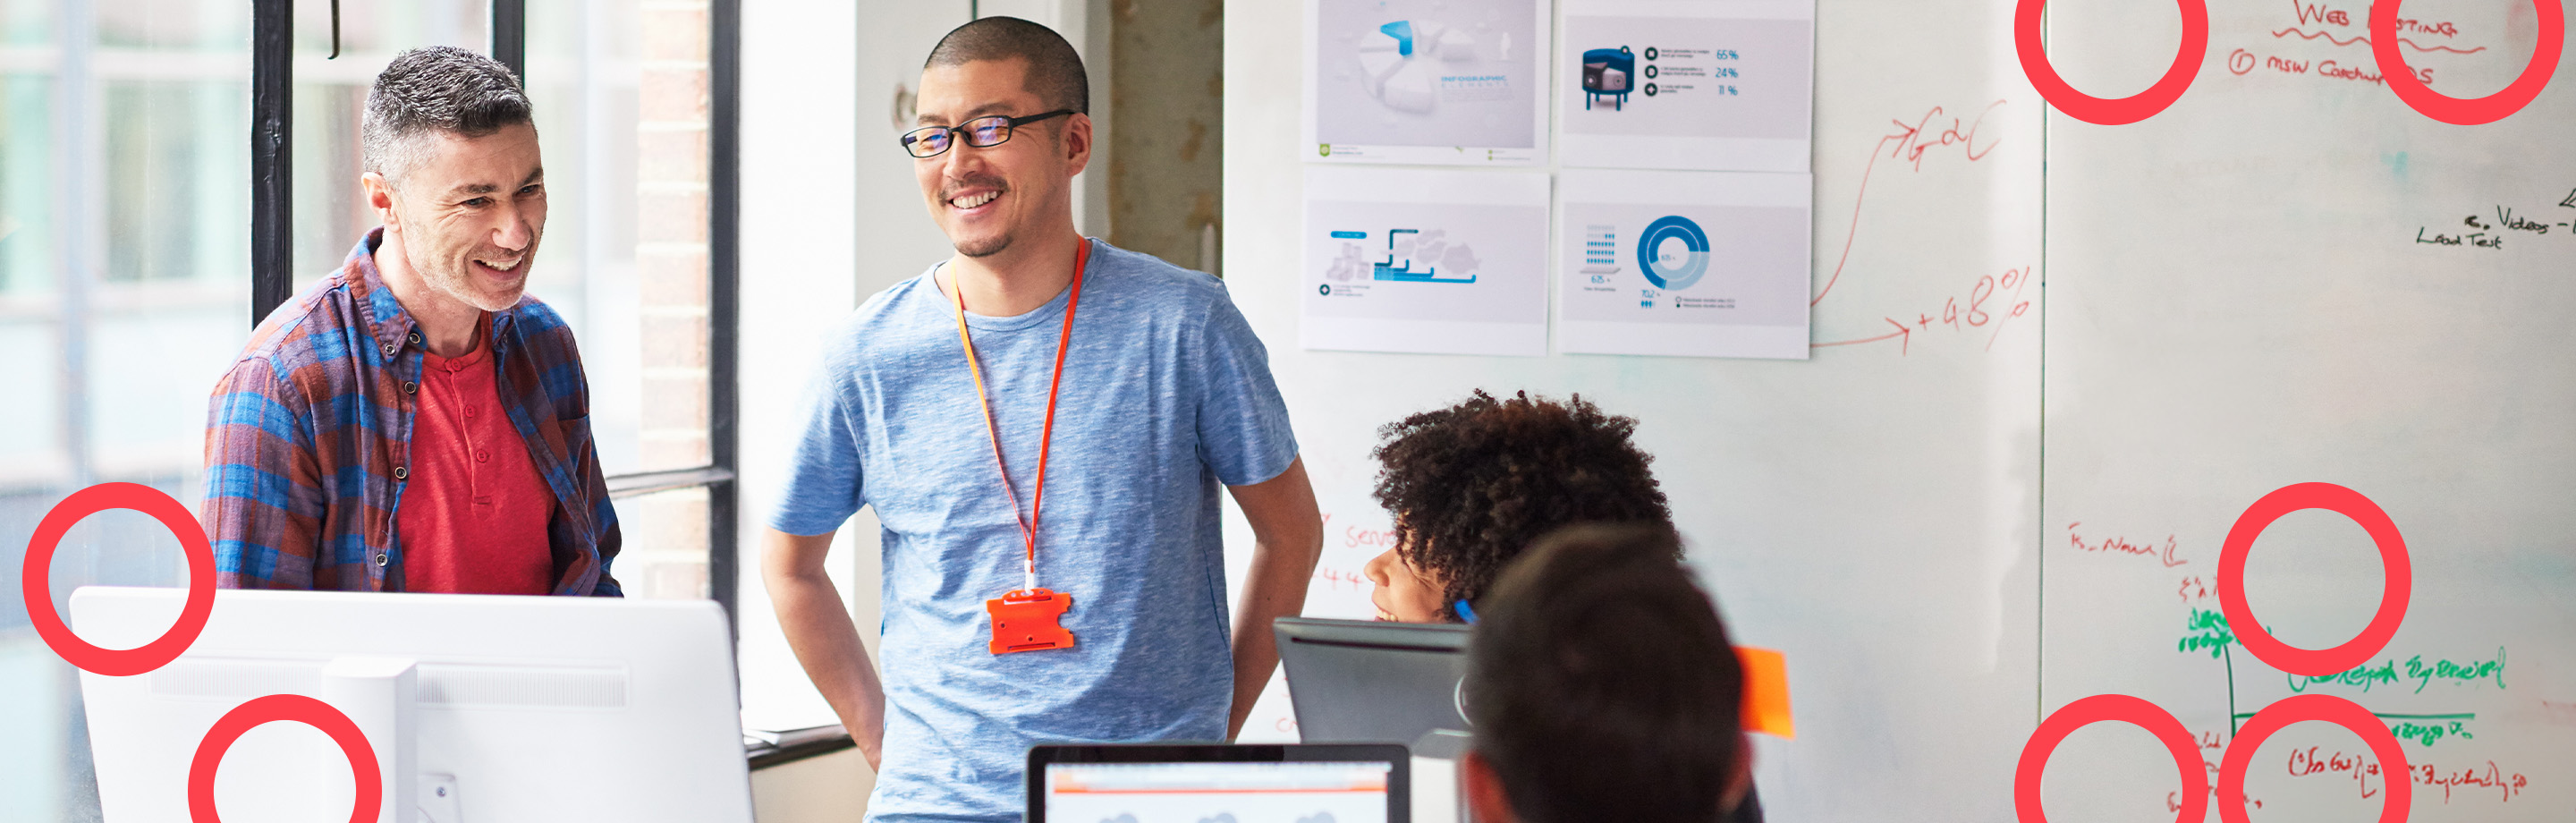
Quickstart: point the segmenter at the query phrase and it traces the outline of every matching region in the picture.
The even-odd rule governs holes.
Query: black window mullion
[[[291,117],[293,0],[253,0],[252,132],[250,136],[252,196],[251,219],[251,323],[255,326],[269,313],[292,296],[292,260]]]
[[[490,33],[490,55],[502,63],[521,79],[523,86],[526,82],[525,60],[526,38],[524,0],[492,0],[489,23]]]
[[[738,404],[739,145],[741,0],[711,0],[709,12],[709,268],[709,448],[715,467],[731,477],[739,473]],[[710,485],[710,586],[738,636],[739,618],[737,613],[739,499],[737,482],[730,479]]]

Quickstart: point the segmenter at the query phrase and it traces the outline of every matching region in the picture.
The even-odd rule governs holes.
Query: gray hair
[[[422,161],[419,138],[433,132],[479,138],[509,126],[533,123],[532,107],[518,79],[506,66],[487,56],[452,46],[434,46],[410,50],[397,55],[376,79],[368,95],[360,130],[362,169],[395,181]]]

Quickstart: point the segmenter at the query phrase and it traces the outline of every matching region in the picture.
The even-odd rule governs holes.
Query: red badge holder
[[[996,655],[1030,651],[1071,648],[1077,645],[1073,634],[1059,624],[1059,619],[1071,606],[1072,596],[1041,588],[1010,591],[1002,597],[985,601],[993,632],[989,650]]]

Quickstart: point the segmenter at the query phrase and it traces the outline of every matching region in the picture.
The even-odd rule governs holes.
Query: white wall
[[[745,3],[742,14],[740,412],[741,451],[740,588],[740,663],[747,720],[753,724],[831,723],[829,709],[804,676],[784,642],[760,577],[758,541],[783,480],[792,441],[794,406],[823,342],[823,331],[857,305],[857,211],[857,62],[860,21],[851,4]],[[873,777],[861,763],[829,782],[846,793],[799,783],[842,757],[798,763],[754,780],[764,813],[786,804],[811,808],[816,795],[859,799],[847,818],[856,820]],[[835,576],[863,625],[873,625],[877,591],[845,553],[834,559]]]
[[[1815,285],[1847,261],[1838,286],[1812,307],[1813,340],[1827,345],[1806,361],[1572,355],[1514,358],[1310,351],[1298,348],[1302,171],[1314,148],[1300,141],[1303,2],[1236,0],[1226,5],[1224,269],[1232,296],[1268,349],[1327,522],[1322,576],[1311,584],[1307,615],[1366,618],[1368,586],[1352,579],[1382,544],[1389,517],[1370,497],[1376,428],[1407,414],[1454,403],[1473,389],[1582,397],[1640,422],[1634,440],[1649,454],[1700,577],[1712,588],[1737,642],[1785,653],[1798,739],[1757,736],[1755,767],[1767,810],[1779,820],[2009,820],[2009,774],[2034,714],[2036,676],[2038,324],[1936,326],[1946,299],[1965,305],[1980,282],[2039,262],[2040,111],[2012,56],[2009,4],[1986,0],[1817,3],[1813,161]],[[1929,121],[1928,145],[1957,117],[1963,131],[1987,109],[1975,161],[1954,145],[1913,154],[1891,132]],[[1288,715],[1275,687],[1246,731],[1283,737]],[[1858,344],[1921,311],[1936,319],[1906,337]]]

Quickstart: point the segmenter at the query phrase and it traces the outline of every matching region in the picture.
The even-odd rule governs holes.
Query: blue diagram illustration
[[[1669,290],[1685,289],[1696,283],[1705,273],[1709,264],[1710,244],[1706,235],[1697,223],[1678,215],[1669,215],[1653,221],[1641,234],[1637,248],[1642,274],[1658,288]],[[1658,247],[1668,240],[1679,240],[1686,250],[1679,260],[1669,260],[1658,254]]]
[[[1623,111],[1625,98],[1633,89],[1636,72],[1634,56],[1627,46],[1614,49],[1591,49],[1583,52],[1582,87],[1585,93],[1585,109],[1590,110],[1597,99],[1608,97],[1614,106],[1614,111]]]
[[[1367,261],[1356,243],[1343,243],[1339,256],[1330,262],[1325,275],[1328,280],[1346,282],[1358,279],[1364,269],[1370,281],[1459,284],[1474,284],[1482,262],[1468,244],[1448,241],[1445,230],[1435,229],[1429,231],[1407,228],[1395,228],[1386,230],[1387,246],[1384,259],[1376,261]],[[1330,235],[1337,239],[1364,239],[1368,233],[1361,231],[1334,231]],[[1440,274],[1443,267],[1449,271],[1447,277]]]

